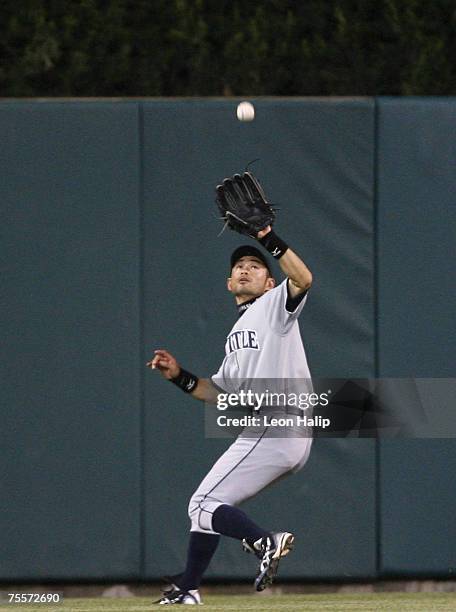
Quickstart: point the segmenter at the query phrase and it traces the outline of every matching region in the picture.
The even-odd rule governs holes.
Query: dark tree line
[[[0,96],[207,96],[236,95],[456,95],[456,0],[242,0],[0,0]]]

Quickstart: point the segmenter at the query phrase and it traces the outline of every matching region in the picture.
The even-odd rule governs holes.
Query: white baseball
[[[250,102],[244,101],[239,103],[237,107],[237,116],[238,120],[243,121],[252,121],[255,116],[255,110],[253,105]]]

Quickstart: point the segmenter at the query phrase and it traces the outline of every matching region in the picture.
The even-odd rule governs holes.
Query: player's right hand
[[[173,355],[172,355],[167,351],[162,349],[154,350],[154,355],[153,359],[147,362],[146,366],[152,369],[158,369],[165,378],[169,380],[175,378],[179,375],[180,371],[180,367]]]

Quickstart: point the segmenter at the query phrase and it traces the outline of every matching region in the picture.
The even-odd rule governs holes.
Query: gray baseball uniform
[[[241,315],[228,336],[225,347],[226,355],[218,371],[212,378],[215,385],[227,393],[239,392],[241,386],[255,386],[255,381],[267,379],[274,381],[274,392],[290,392],[293,388],[293,381],[298,379],[301,390],[303,382],[311,392],[310,374],[298,324],[298,318],[307,300],[307,296],[295,300],[292,311],[287,310],[289,306],[287,280],[244,307],[240,306]],[[191,530],[206,533],[216,533],[212,527],[212,515],[218,506],[225,504],[236,506],[250,498],[278,479],[302,468],[308,459],[312,442],[307,430],[300,436],[293,427],[291,433],[284,426],[283,437],[268,437],[266,427],[252,429],[251,438],[247,428],[217,461],[203,480],[189,502],[189,515],[192,523]]]

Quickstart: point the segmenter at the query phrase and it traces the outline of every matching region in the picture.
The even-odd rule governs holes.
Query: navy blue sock
[[[220,539],[219,534],[208,534],[197,532],[190,532],[190,538],[188,547],[186,568],[183,574],[179,576],[176,583],[182,590],[187,591],[199,588],[203,575],[207,568],[215,552]]]
[[[245,539],[251,544],[261,538],[268,536],[269,532],[256,525],[243,511],[236,507],[224,504],[216,508],[212,518],[212,527],[214,531],[227,536],[241,540]]]

